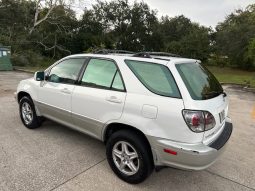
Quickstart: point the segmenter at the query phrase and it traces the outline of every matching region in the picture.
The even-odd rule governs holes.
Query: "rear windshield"
[[[177,98],[181,98],[178,88],[172,75],[167,67],[163,65],[147,62],[138,61],[130,60],[125,60],[126,63],[131,70],[144,86],[152,92],[156,94],[164,96]]]
[[[181,64],[176,64],[176,67],[188,90],[191,96],[194,100],[203,100],[210,99],[216,97],[221,94],[223,90],[220,84],[216,78],[204,67],[201,65],[197,63],[185,63]]]

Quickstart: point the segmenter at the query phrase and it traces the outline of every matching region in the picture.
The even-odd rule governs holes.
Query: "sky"
[[[198,22],[202,25],[214,27],[220,22],[224,21],[225,17],[237,9],[244,9],[247,5],[251,4],[255,4],[255,0],[142,0],[149,5],[151,9],[155,9],[158,10],[158,17],[168,15],[172,17],[180,15],[183,15],[189,18],[194,22]],[[81,7],[85,6],[90,7],[92,3],[95,3],[95,0],[80,0]],[[132,4],[135,0],[129,0]],[[137,2],[142,1],[140,0],[136,0]],[[107,0],[105,1],[111,1]]]

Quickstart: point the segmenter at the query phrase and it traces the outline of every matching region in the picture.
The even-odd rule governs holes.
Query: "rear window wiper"
[[[205,98],[212,98],[217,96],[221,94],[222,94],[222,92],[212,91],[207,93],[202,93],[202,96]]]
[[[206,98],[210,97],[212,97],[210,98],[215,97],[219,95],[223,94],[224,98],[225,97],[228,95],[223,91],[219,91],[221,92],[216,91],[212,91],[208,93],[202,93],[202,96]]]
[[[221,94],[223,94],[223,97],[227,97],[227,95],[223,90]]]

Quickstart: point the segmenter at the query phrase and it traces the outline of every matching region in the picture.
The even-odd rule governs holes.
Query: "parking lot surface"
[[[33,190],[38,191],[43,190],[47,191],[52,190],[65,191],[76,190],[146,190],[187,190],[192,191],[199,190],[204,191],[219,190],[244,191],[255,190],[255,94],[249,92],[245,92],[240,89],[227,86],[225,88],[230,98],[230,108],[229,115],[232,119],[234,127],[233,134],[224,154],[210,167],[203,171],[185,171],[169,168],[164,169],[158,173],[154,172],[146,181],[138,185],[130,185],[122,181],[115,176],[108,165],[105,155],[105,145],[99,141],[48,120],[45,121],[41,127],[35,130],[26,129],[22,124],[19,117],[18,109],[18,105],[13,98],[13,94],[20,80],[25,79],[32,76],[32,74],[17,72],[0,72],[0,191],[9,191],[21,190],[28,191]]]

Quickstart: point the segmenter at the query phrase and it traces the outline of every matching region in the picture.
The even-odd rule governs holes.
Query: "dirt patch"
[[[13,94],[14,92],[14,90],[10,89],[0,89],[0,96],[4,96]]]

